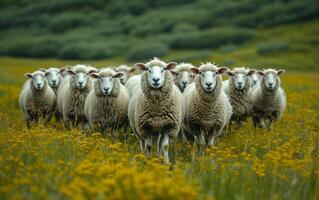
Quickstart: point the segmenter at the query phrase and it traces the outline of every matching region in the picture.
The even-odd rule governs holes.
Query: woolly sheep
[[[236,68],[231,71],[227,70],[226,74],[230,77],[228,81],[223,81],[223,88],[227,95],[232,106],[232,111],[233,113],[231,119],[237,126],[237,127],[241,126],[244,121],[250,116],[252,109],[253,104],[251,92],[251,85],[252,85],[250,77],[254,74],[255,70],[250,70],[243,67],[239,67],[241,68]],[[230,126],[228,130],[230,131]]]
[[[126,125],[128,121],[127,117],[127,113],[129,98],[129,94],[127,89],[121,84],[119,78],[124,74],[121,72],[116,72],[111,69],[104,68],[98,73],[91,73],[90,76],[94,78],[94,88],[88,95],[85,102],[85,114],[91,128],[91,129],[101,131],[99,132],[104,132],[105,128],[110,127],[117,127],[122,125]]]
[[[20,94],[19,101],[20,107],[23,112],[27,127],[30,128],[31,126],[31,121],[38,123],[38,118],[42,116],[44,125],[46,125],[50,120],[55,109],[56,99],[54,91],[49,87],[48,88],[48,83],[45,77],[44,72],[40,71],[36,71],[32,73],[26,73],[25,76],[30,79],[26,81]]]
[[[79,125],[80,122],[82,122],[82,126],[86,120],[84,112],[84,108],[85,100],[88,94],[92,88],[92,79],[88,76],[89,72],[89,68],[85,65],[77,65],[66,71],[71,75],[64,78],[62,87],[58,91],[57,98],[58,110],[62,115],[65,127],[70,130],[70,121],[75,125]],[[96,72],[95,70],[90,72]]]
[[[167,164],[169,160],[168,150],[169,146],[169,141],[171,137],[176,137],[179,131],[182,118],[181,97],[181,93],[173,81],[173,75],[168,71],[175,67],[176,63],[166,63],[156,58],[145,64],[141,63],[135,65],[144,71],[141,77],[141,85],[137,89],[129,103],[128,113],[130,124],[132,129],[137,135],[140,141],[141,150],[149,157],[151,156],[152,146],[152,135],[158,135],[157,152],[158,158],[162,155],[164,156],[164,160]]]
[[[141,81],[141,75],[135,75],[131,77],[127,80],[127,81],[125,85],[126,88],[128,89],[130,96],[133,96],[134,93],[140,85]]]
[[[193,136],[199,147],[199,152],[202,153],[207,141],[207,146],[213,145],[215,137],[221,135],[224,127],[229,123],[232,113],[232,108],[227,96],[222,88],[222,79],[221,75],[228,69],[223,67],[219,68],[213,64],[209,63],[205,63],[198,68],[191,68],[191,71],[195,74],[197,74],[193,83],[186,88],[183,94],[183,112],[185,115],[182,125],[182,129],[185,135]]]
[[[280,70],[270,69],[266,70],[260,71],[257,72],[261,75],[261,79],[257,87],[252,90],[252,95],[254,104],[253,109],[253,123],[255,127],[257,126],[261,128],[266,127],[265,120],[268,120],[267,128],[270,129],[273,125],[275,120],[277,120],[281,118],[284,111],[286,107],[286,95],[284,90],[281,86],[281,79],[278,77],[286,71],[281,69]]]
[[[188,63],[179,63],[174,70],[171,70],[175,77],[174,81],[177,86],[180,90],[182,93],[186,87],[193,82],[194,78],[194,74],[189,70],[194,67],[192,64]]]
[[[134,70],[136,69],[132,67],[128,67],[127,65],[121,65],[116,68],[115,69],[116,72],[122,72],[123,74],[120,78],[121,83],[124,85],[125,85],[132,72],[136,71]]]

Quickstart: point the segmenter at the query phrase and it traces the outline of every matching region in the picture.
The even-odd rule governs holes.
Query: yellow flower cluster
[[[87,136],[76,130],[67,131],[59,124],[52,120],[48,127],[38,126],[30,130],[26,129],[18,103],[18,97],[23,80],[22,75],[26,69],[10,69],[17,74],[21,74],[21,79],[17,78],[9,82],[0,82],[0,197],[4,199],[319,199],[319,136],[318,132],[319,124],[319,76],[315,74],[289,74],[283,77],[282,83],[287,92],[288,106],[282,120],[277,123],[272,131],[254,129],[249,120],[242,129],[233,131],[230,135],[225,135],[219,139],[214,147],[207,149],[205,156],[199,157],[196,153],[196,148],[175,139],[170,147],[170,154],[173,163],[165,166],[162,161],[156,158],[146,159],[144,155],[140,153],[138,142],[130,130],[121,129],[117,136],[103,135],[97,133]]]

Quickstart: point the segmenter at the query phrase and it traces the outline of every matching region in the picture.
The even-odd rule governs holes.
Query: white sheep
[[[123,74],[120,78],[121,83],[122,83],[124,86],[131,75],[135,70],[135,68],[133,67],[129,67],[126,65],[121,65],[115,68],[116,73],[117,72],[122,72]]]
[[[70,130],[70,121],[75,125],[79,125],[81,122],[82,126],[86,121],[84,110],[85,99],[92,88],[92,79],[88,76],[89,72],[97,72],[95,71],[89,71],[89,68],[85,65],[76,65],[70,69],[67,69],[67,71],[70,75],[65,77],[59,90],[58,89],[57,98],[58,110],[62,115],[65,127]]]
[[[205,63],[198,68],[191,68],[191,71],[195,74],[197,74],[193,83],[186,88],[183,94],[183,112],[185,115],[182,125],[182,130],[186,136],[193,136],[199,147],[199,151],[202,155],[205,145],[213,146],[215,137],[221,135],[224,128],[229,122],[232,114],[232,108],[227,96],[222,88],[222,79],[221,75],[228,69],[223,67],[219,68],[213,64],[209,63]]]
[[[139,88],[137,87],[140,87],[141,79],[141,75],[133,75],[135,76],[131,76],[127,81],[125,85],[126,88],[128,89],[130,96],[133,96],[134,92],[135,91]]]
[[[96,131],[104,132],[107,127],[117,127],[128,124],[127,112],[129,100],[129,93],[126,87],[121,84],[119,78],[124,74],[121,72],[116,72],[111,69],[104,68],[106,69],[102,69],[97,73],[91,73],[90,76],[94,78],[94,88],[89,94],[86,99],[85,104],[85,114],[91,128]]]
[[[23,112],[27,127],[30,128],[31,121],[37,123],[39,117],[43,117],[43,124],[46,125],[50,120],[54,111],[56,103],[56,97],[54,92],[48,85],[44,72],[40,71],[36,71],[32,73],[26,73],[25,76],[30,79],[26,81],[20,94],[19,101],[20,107]]]
[[[194,67],[192,64],[188,63],[179,63],[174,70],[171,70],[175,77],[174,81],[177,86],[180,90],[182,93],[186,87],[193,82],[194,78],[194,74],[189,70]]]
[[[257,126],[261,128],[266,127],[265,120],[268,120],[267,128],[269,129],[273,127],[274,121],[280,119],[285,110],[286,106],[286,95],[284,90],[281,86],[281,81],[279,76],[286,71],[281,69],[280,70],[270,69],[265,70],[257,72],[261,75],[261,79],[257,87],[253,88],[252,92],[253,102],[254,102],[253,109],[253,123],[255,127]]]
[[[232,69],[232,71],[227,69],[226,74],[230,77],[229,80],[223,82],[223,88],[227,95],[232,106],[233,113],[231,118],[231,122],[234,122],[238,129],[242,124],[250,115],[252,110],[253,104],[252,96],[251,91],[251,87],[252,83],[250,78],[255,72],[255,70],[250,70],[243,67],[237,68]],[[228,131],[230,131],[231,126],[230,122]]]
[[[176,137],[180,129],[180,125],[182,120],[181,93],[173,81],[173,75],[169,72],[177,63],[166,63],[156,58],[145,64],[140,63],[135,65],[145,72],[141,75],[141,82],[140,87],[138,87],[129,103],[128,114],[132,130],[135,132],[140,140],[140,144],[142,152],[146,152],[146,156],[150,157],[152,149],[152,136],[158,135],[157,152],[158,157],[164,155],[164,161],[168,163],[169,159],[168,151],[169,145],[169,141],[171,137]]]

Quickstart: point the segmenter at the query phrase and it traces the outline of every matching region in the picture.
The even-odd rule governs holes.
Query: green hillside
[[[255,66],[284,65],[292,69],[316,69],[319,36],[318,31],[319,3],[315,0],[307,0],[303,1],[295,0],[226,0],[222,1],[214,0],[199,0],[194,2],[189,0],[178,0],[174,1],[162,0],[134,0],[130,1],[118,0],[57,0],[53,1],[39,0],[1,0],[0,5],[0,56],[65,59],[70,60],[118,60],[125,62],[134,62],[138,60],[144,60],[156,56],[178,61],[192,61],[197,62],[201,60],[212,59],[227,65],[251,65]]]

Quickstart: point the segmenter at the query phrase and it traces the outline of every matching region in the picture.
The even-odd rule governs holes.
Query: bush
[[[155,57],[160,57],[165,55],[169,53],[170,50],[166,45],[158,43],[154,43],[152,44],[136,45],[138,46],[134,47],[127,53],[126,58],[131,61],[144,60],[149,59]]]
[[[81,27],[89,25],[93,22],[90,16],[78,14],[70,13],[66,14],[63,14],[59,15],[52,19],[52,20],[49,24],[49,28],[51,32],[55,33],[59,33],[64,32],[70,29],[76,28],[81,26]]]
[[[250,29],[239,28],[231,27],[224,28],[218,28],[200,32],[185,33],[176,35],[171,44],[171,47],[178,49],[197,49],[214,48],[229,43],[239,44],[244,42],[255,37],[256,32]]]
[[[262,55],[266,55],[268,54],[281,52],[286,51],[289,49],[289,45],[287,43],[279,41],[272,41],[268,42],[262,43],[257,46],[257,51],[256,49],[257,54]]]
[[[210,60],[211,55],[212,57],[212,52],[208,50],[200,50],[202,51],[197,51],[189,53],[186,53],[180,56],[176,56],[171,59],[175,61],[176,62],[192,62],[200,60],[201,61]]]
[[[9,43],[8,43],[1,48],[1,54],[4,55],[22,57],[30,57],[45,58],[56,57],[60,48],[62,44],[61,41],[57,40],[58,39],[48,37],[40,38],[36,37],[32,39],[28,38],[20,38],[19,40]]]
[[[173,29],[173,32],[176,33],[192,32],[194,32],[198,31],[198,28],[195,26],[191,24],[187,23],[180,23],[176,25],[175,25]]]
[[[80,43],[75,43],[67,44],[67,45],[63,47],[59,53],[59,58],[64,59],[78,59],[85,60],[100,59],[107,58],[119,55],[126,47],[127,46],[123,43],[89,43],[84,42]]]

